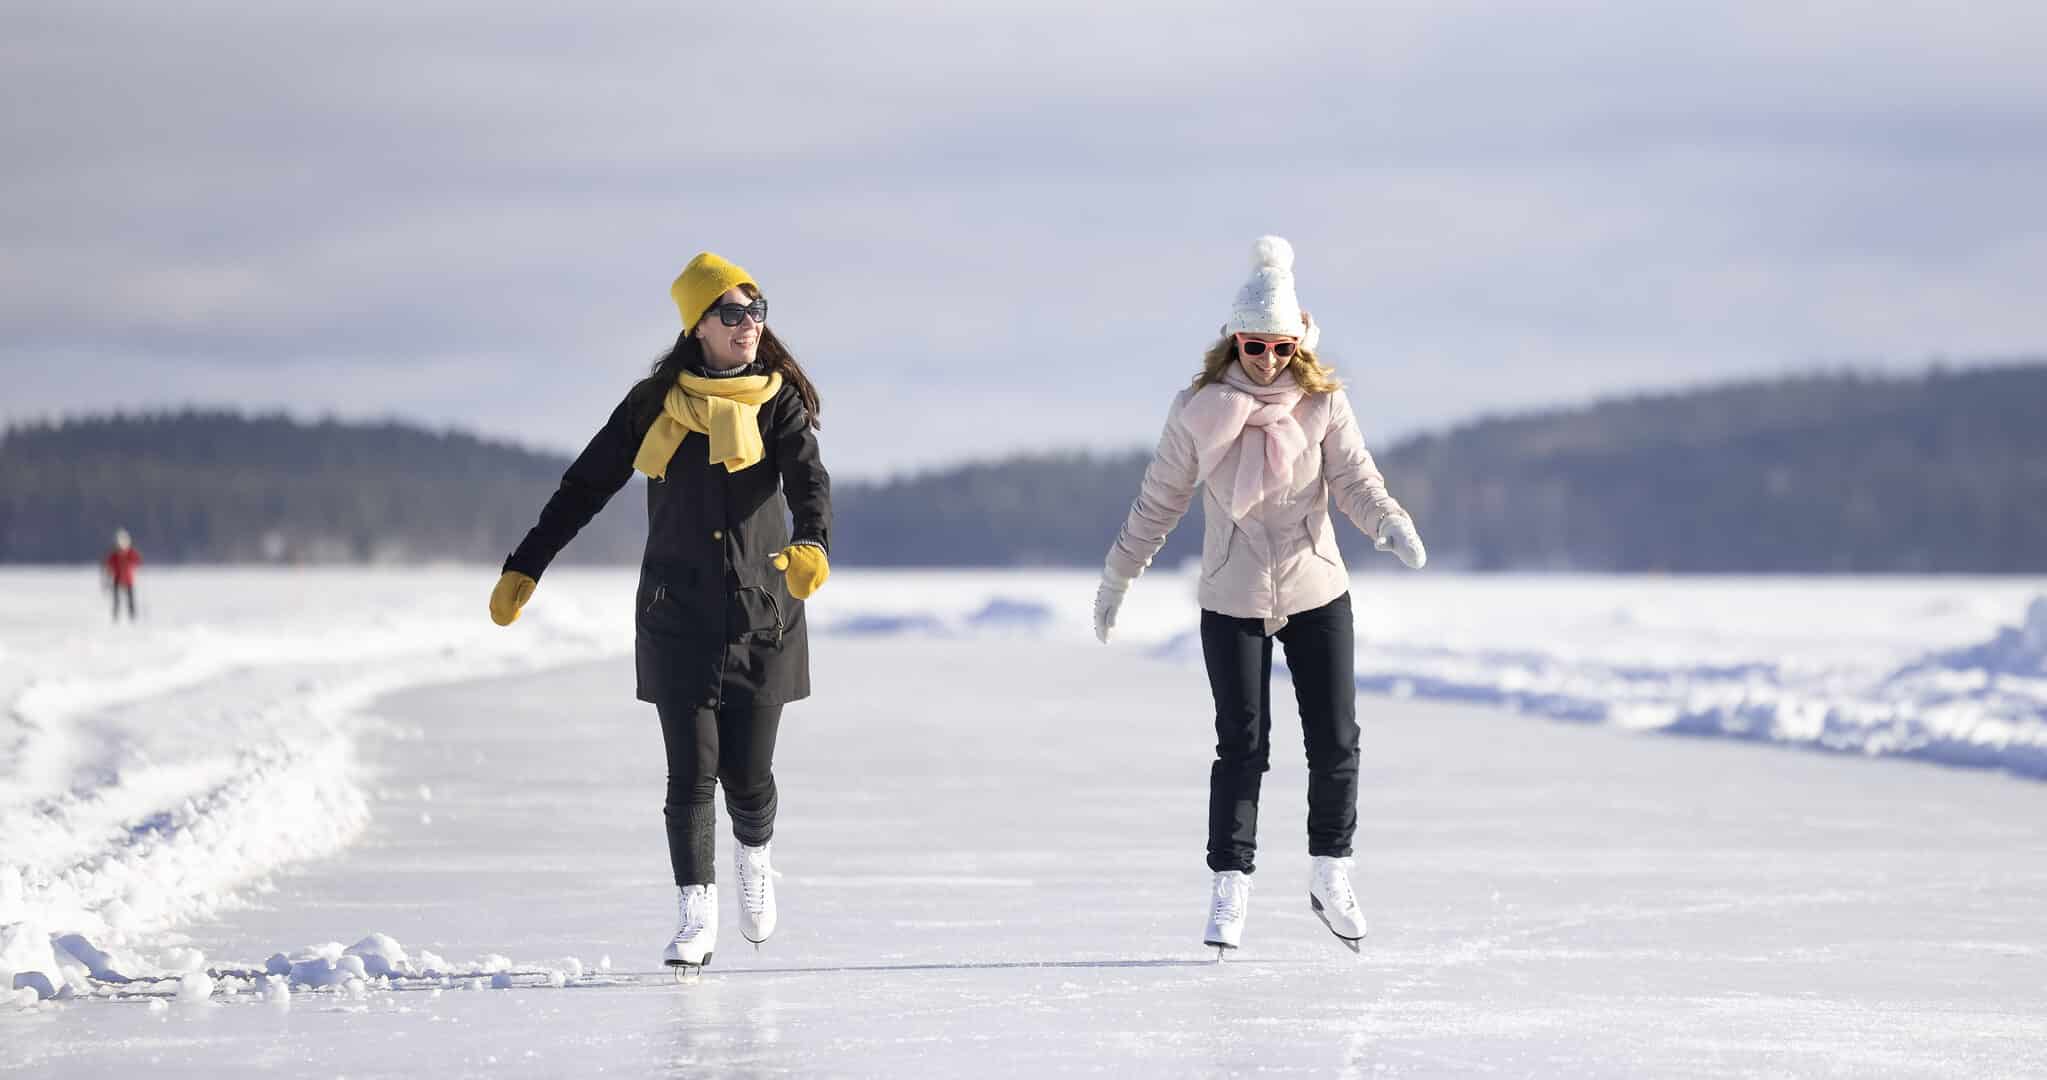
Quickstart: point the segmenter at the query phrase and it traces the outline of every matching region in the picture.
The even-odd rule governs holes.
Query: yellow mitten
[[[530,598],[537,584],[535,579],[525,574],[514,571],[505,571],[501,577],[490,598],[490,615],[497,625],[508,626],[518,618],[522,607]]]
[[[816,592],[829,576],[828,560],[824,549],[814,544],[798,544],[786,548],[773,557],[774,568],[785,572],[791,595],[798,599],[806,599]]]

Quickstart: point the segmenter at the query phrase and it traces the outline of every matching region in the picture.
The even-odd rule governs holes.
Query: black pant
[[[781,705],[711,708],[664,704],[658,707],[666,751],[668,775],[664,815],[673,871],[677,886],[714,883],[714,792],[721,781],[735,837],[743,844],[760,847],[772,838],[778,795],[771,768],[781,712]]]
[[[116,622],[120,618],[122,601],[125,594],[129,618],[133,622],[136,618],[134,585],[117,583],[111,587],[112,599],[112,616]]]
[[[1231,617],[1204,610],[1200,621],[1203,653],[1216,707],[1217,755],[1211,774],[1207,864],[1212,870],[1253,872],[1260,785],[1269,764],[1271,721],[1270,679],[1274,637],[1283,645],[1301,714],[1309,774],[1307,828],[1310,855],[1348,857],[1356,824],[1360,731],[1355,711],[1354,628],[1348,593],[1325,605],[1293,616],[1275,636],[1265,635],[1262,620]]]

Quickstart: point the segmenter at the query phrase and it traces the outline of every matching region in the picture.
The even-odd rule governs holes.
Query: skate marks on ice
[[[923,962],[768,967],[733,969],[720,975],[747,976],[768,976],[847,973],[899,973],[996,971],[1198,968],[1212,966],[1209,960],[1181,958],[1149,958],[1145,959]]]
[[[301,995],[331,990],[341,996],[445,990],[586,989],[671,985],[687,974],[686,985],[702,980],[748,979],[827,974],[902,974],[993,971],[1119,970],[1213,968],[1211,960],[1183,958],[1134,959],[1017,961],[983,961],[724,967],[678,965],[655,970],[599,970],[574,975],[559,968],[520,968],[498,971],[474,971],[443,975],[386,975],[351,986],[349,982],[314,986],[286,981],[293,993]],[[69,1000],[99,1003],[145,1002],[155,998],[189,998],[188,976],[164,975],[114,979],[88,978],[92,990]],[[264,970],[227,968],[204,972],[217,988],[233,987],[238,994],[265,987],[266,980],[280,977]],[[1311,961],[1280,959],[1243,961],[1243,967],[1298,967]]]

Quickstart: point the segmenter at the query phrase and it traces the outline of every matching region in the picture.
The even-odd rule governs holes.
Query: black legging
[[[1348,592],[1326,605],[1294,615],[1276,635],[1266,635],[1262,620],[1231,617],[1204,610],[1201,617],[1201,639],[1216,710],[1217,754],[1211,773],[1207,862],[1211,870],[1253,872],[1261,778],[1269,767],[1272,712],[1270,678],[1275,639],[1284,648],[1301,717],[1308,769],[1307,832],[1310,855],[1349,857],[1356,825],[1360,734],[1355,705],[1353,613]]]
[[[778,799],[771,766],[781,712],[781,705],[711,708],[665,704],[657,706],[666,750],[668,777],[664,814],[673,871],[677,886],[714,883],[714,791],[721,781],[735,837],[748,846],[760,846],[771,840]]]

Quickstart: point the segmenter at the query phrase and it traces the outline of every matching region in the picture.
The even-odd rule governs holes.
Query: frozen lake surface
[[[1774,687],[1923,714],[1936,694],[1898,671],[1984,672],[1973,695],[1943,688],[1985,724],[2036,725],[2024,612],[2041,583],[1360,578],[1361,676],[1410,680],[1361,699],[1366,735],[1356,878],[1372,927],[1361,956],[1341,950],[1307,910],[1298,726],[1280,709],[1246,948],[1219,966],[1198,943],[1207,892],[1201,839],[1210,737],[1206,683],[1181,641],[1193,618],[1185,583],[1165,574],[1139,583],[1115,647],[1086,636],[1090,574],[840,574],[814,604],[817,698],[790,709],[778,758],[782,929],[756,954],[728,926],[710,972],[686,987],[653,970],[673,917],[660,817],[662,763],[652,708],[631,701],[629,574],[552,573],[521,623],[503,632],[480,617],[487,572],[373,574],[192,571],[144,578],[145,625],[108,629],[83,574],[1,573],[0,690],[12,703],[0,758],[0,968],[54,976],[0,1011],[0,1073],[205,1076],[280,1069],[306,1075],[1185,1073],[1726,1075],[2021,1074],[2047,1072],[2047,792],[2017,755],[1955,768],[1863,746],[1786,753],[1801,740],[1695,726],[1688,738],[1654,737],[1601,672],[1696,695],[1697,715],[1738,665],[1770,663]],[[375,932],[403,951],[396,978],[351,980],[335,953]],[[301,961],[296,990],[267,994],[261,972],[274,954]],[[1561,712],[1542,670],[1610,713]],[[117,990],[87,976],[93,968],[150,979]]]

